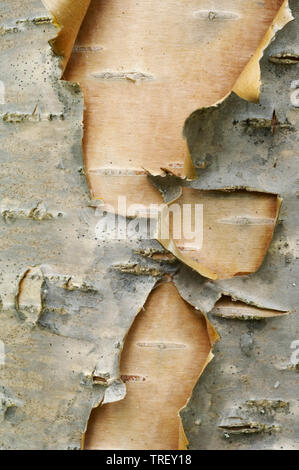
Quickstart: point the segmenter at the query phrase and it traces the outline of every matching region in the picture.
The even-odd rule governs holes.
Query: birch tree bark
[[[85,448],[104,448],[112,445],[127,448],[182,448],[187,445],[178,412],[185,404],[196,381],[201,376],[188,405],[181,413],[183,425],[191,449],[298,449],[296,384],[298,323],[296,315],[298,300],[297,130],[298,112],[298,4],[293,0],[284,2],[279,16],[232,92],[216,106],[199,109],[192,87],[198,70],[196,62],[186,65],[194,75],[185,88],[182,76],[178,85],[171,81],[168,89],[185,94],[177,112],[171,111],[172,156],[163,145],[157,155],[153,146],[169,138],[168,131],[158,129],[156,137],[151,126],[161,113],[150,114],[150,130],[143,121],[135,139],[137,160],[130,162],[130,142],[124,133],[110,142],[111,146],[124,142],[115,154],[114,166],[119,164],[123,172],[112,184],[108,161],[98,153],[97,126],[107,137],[117,134],[122,121],[126,129],[133,131],[123,120],[105,122],[105,113],[98,124],[96,106],[105,104],[109,116],[115,95],[120,100],[151,86],[148,73],[133,68],[121,73],[99,69],[93,79],[113,93],[93,102],[95,82],[90,82],[88,56],[100,52],[102,45],[79,44],[91,22],[88,14],[64,77],[74,81],[60,79],[90,1],[0,1],[0,36],[1,72],[0,81],[1,246],[0,293],[0,448],[5,449],[80,449],[92,408],[103,405],[93,413]],[[118,194],[126,194],[133,203],[167,202],[170,208],[188,203],[194,212],[196,204],[204,205],[204,246],[189,247],[184,235],[178,240],[149,237],[144,215],[133,218],[124,211],[116,220],[96,197],[114,205]],[[238,38],[240,17],[233,12],[234,2],[227,1],[227,9],[215,12],[198,6],[200,2],[192,2],[193,20],[204,22],[204,31],[213,36],[209,28],[219,23],[219,39]],[[133,396],[143,407],[146,396],[151,415],[135,412]],[[199,52],[189,29],[184,32],[191,55]],[[175,131],[185,118],[184,134],[188,150],[184,167],[184,141]],[[165,88],[155,102],[167,123],[169,115],[163,111]],[[218,95],[233,88],[233,74],[230,70],[230,86],[219,85]],[[110,16],[110,4],[102,3],[104,21]],[[138,231],[138,236],[123,240],[120,233]],[[244,7],[254,24],[256,7]],[[84,94],[76,81],[82,82],[87,107],[83,129]],[[109,45],[108,23],[101,23]],[[276,7],[267,3],[268,20]],[[201,105],[212,105],[215,91],[210,91],[209,101]],[[161,423],[171,430],[159,435]],[[104,218],[111,231],[102,231]],[[261,56],[261,81],[259,85],[259,60]],[[147,161],[147,172],[138,173]],[[103,443],[102,428],[109,438]],[[242,56],[243,66],[251,54]],[[259,103],[247,102],[256,99],[260,89]],[[162,69],[153,69],[158,79]],[[135,417],[130,427],[125,420]],[[224,25],[232,21],[227,33]],[[81,148],[84,136],[84,161]]]

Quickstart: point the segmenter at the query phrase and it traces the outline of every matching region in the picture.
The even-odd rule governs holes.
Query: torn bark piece
[[[243,302],[238,301],[234,301],[229,297],[223,296],[215,305],[215,307],[211,310],[211,314],[215,316],[228,319],[247,320],[262,320],[266,318],[275,318],[279,316],[288,315],[290,312],[284,312],[277,310],[264,309],[249,305],[247,305]]]
[[[282,29],[286,24],[294,19],[294,18],[290,9],[288,0],[284,0],[282,5],[274,20],[252,58],[250,60],[242,72],[235,85],[233,91],[239,95],[243,99],[254,102],[258,102],[260,94],[261,78],[260,61],[266,48],[268,47],[278,31]]]
[[[123,401],[103,406],[93,411],[85,442],[85,449],[182,449],[181,445],[184,444],[184,437],[178,413],[185,405],[200,374],[206,364],[214,338],[209,339],[206,322],[203,316],[181,298],[172,282],[163,282],[158,284],[151,294],[145,306],[136,319],[127,336],[120,363],[120,372],[127,389],[127,394]]]
[[[50,41],[54,51],[57,55],[62,56],[61,63],[62,70],[64,70],[67,64],[72,51],[73,46],[79,31],[82,22],[89,6],[91,0],[41,0],[44,5],[52,15],[55,25],[59,30],[57,37]]]
[[[276,195],[244,191],[199,191],[184,186],[181,190],[182,194],[176,201],[171,203],[162,210],[159,220],[159,242],[179,259],[202,275],[212,279],[222,279],[249,274],[257,271],[263,260],[271,242],[281,203],[280,199]],[[170,199],[167,188],[163,188],[165,199]],[[159,178],[152,177],[158,187]],[[165,237],[169,232],[169,240]]]
[[[164,169],[180,176],[196,177],[189,154],[189,148],[182,136],[182,129],[187,116],[199,107],[213,103],[232,89],[235,80],[262,38],[265,30],[271,22],[279,4],[235,2],[233,8],[231,0],[223,0],[217,9],[209,0],[206,6],[209,10],[201,10],[198,0],[183,2],[179,0],[166,0],[156,10],[150,0],[140,3],[130,0],[125,3],[121,0],[92,1],[79,35],[75,49],[66,72],[66,78],[80,83],[84,92],[86,107],[85,115],[84,152],[86,174],[92,197],[101,199],[117,209],[117,198],[119,194],[127,194],[128,205],[136,202],[148,205],[163,202],[147,179],[145,169],[155,175],[162,174]]]

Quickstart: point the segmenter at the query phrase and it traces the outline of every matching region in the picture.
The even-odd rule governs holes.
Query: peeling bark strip
[[[59,30],[58,35],[50,41],[52,47],[55,53],[61,57],[60,65],[63,71],[65,69],[71,53],[73,45],[78,33],[83,19],[92,0],[78,0],[74,1],[68,0],[41,0],[45,7],[52,15],[52,22]]]
[[[95,409],[92,415],[85,442],[86,447],[90,449],[178,449],[180,436],[180,419],[177,413],[186,403],[205,364],[205,359],[210,349],[210,344],[206,330],[206,321],[202,315],[180,298],[177,290],[172,282],[162,282],[151,294],[143,310],[136,319],[128,335],[122,355],[120,367],[121,375],[127,386],[127,394],[124,400],[118,403],[114,403]],[[167,342],[164,340],[167,330]]]
[[[164,240],[162,236],[166,217],[162,215],[160,221],[160,229],[158,239],[164,247],[174,254],[180,260],[202,275],[211,279],[224,279],[256,272],[262,263],[271,241],[281,204],[280,198],[274,195],[245,191],[198,191],[185,186],[181,191],[181,196],[173,203],[168,204],[171,214],[170,240]],[[196,209],[200,203],[203,208],[203,222],[201,243],[196,239],[187,239],[187,234],[180,230],[180,238],[174,236],[178,228],[183,225],[184,209],[189,206],[190,212],[190,232],[195,233],[197,229],[196,224]],[[152,178],[155,184],[156,178]]]
[[[190,162],[189,151],[182,136],[182,128],[189,114],[201,106],[212,104],[231,90],[239,74],[262,39],[266,28],[271,24],[276,9],[268,2],[258,5],[252,2],[223,0],[219,6],[208,0],[203,10],[201,0],[168,0],[158,4],[155,0],[145,0],[139,3],[133,0],[101,0],[92,2],[79,34],[75,51],[66,70],[66,78],[80,83],[84,92],[86,107],[85,117],[84,150],[86,173],[93,198],[102,198],[106,203],[116,207],[118,193],[127,194],[128,204],[141,201],[146,206],[162,200],[143,173],[145,169],[156,175],[170,172],[180,176],[193,176],[194,171]],[[84,50],[92,46],[92,54]],[[84,51],[78,55],[78,48]]]
[[[192,448],[294,448],[298,437],[294,355],[292,349],[298,323],[295,315],[283,319],[283,314],[296,309],[298,302],[298,268],[295,262],[298,257],[296,206],[296,108],[289,100],[297,72],[296,65],[268,60],[284,51],[290,51],[292,59],[298,55],[296,22],[290,23],[266,52],[262,64],[263,92],[260,105],[249,105],[233,94],[214,107],[202,109],[187,120],[185,131],[194,164],[186,166],[188,175],[200,169],[199,178],[193,182],[182,180],[172,173],[182,174],[182,164],[176,159],[167,164],[160,159],[158,170],[165,167],[167,176],[152,178],[161,188],[168,203],[190,190],[196,194],[210,191],[249,190],[257,192],[269,202],[259,214],[232,213],[217,218],[218,223],[242,229],[254,228],[266,231],[266,241],[259,249],[264,255],[271,241],[275,222],[277,226],[267,255],[262,264],[242,272],[234,265],[235,279],[209,280],[163,254],[156,240],[98,240],[95,233],[101,208],[90,202],[82,166],[81,153],[83,98],[78,85],[59,80],[89,1],[43,0],[62,28],[56,40],[53,24],[43,20],[43,29],[31,21],[1,37],[1,52],[9,66],[3,73],[5,97],[0,114],[10,118],[0,120],[1,173],[5,176],[0,190],[8,211],[0,220],[4,233],[1,257],[1,321],[0,338],[6,345],[5,367],[0,368],[1,391],[0,448],[79,449],[91,409],[99,404],[106,405],[97,409],[87,435],[87,447],[106,446],[100,431],[112,424],[109,434],[120,448],[119,430],[123,428],[122,443],[128,449],[131,444],[128,438],[139,439],[138,448],[144,446],[144,432],[150,433],[155,447],[182,448],[187,445],[177,411],[185,404],[195,382],[212,358],[210,351],[218,337],[207,316],[212,319],[223,340],[213,349],[217,356],[207,367],[187,408],[181,413]],[[19,18],[49,18],[39,2],[15,0],[12,6],[0,2],[4,30],[15,27]],[[218,317],[215,304],[223,296],[246,303],[251,313],[259,309],[269,314],[257,322],[254,314],[251,322]],[[131,198],[136,199],[136,188],[142,188],[148,177],[135,167],[121,187],[119,178],[108,185],[112,202],[118,192],[132,184]],[[145,430],[142,412],[137,417],[134,396],[144,401],[144,389],[149,395],[149,403],[158,409],[152,413],[152,427]],[[265,45],[290,18],[286,4],[253,61],[260,57]],[[132,324],[153,289],[149,302],[163,291],[168,292],[164,308],[154,301],[151,316],[145,309]],[[162,414],[171,431],[164,425],[165,436],[158,435],[161,401],[153,400],[153,385],[167,401]],[[150,80],[122,79],[109,82],[136,88],[153,85]],[[198,20],[219,25],[218,17],[238,24],[237,17],[223,17],[224,10]],[[153,374],[151,354],[165,361],[163,384],[160,368]],[[145,201],[161,200],[148,181],[143,194]],[[235,88],[247,98],[254,96],[255,88],[241,91],[243,74]],[[128,330],[137,338],[126,343],[120,371],[119,360]],[[168,400],[174,383],[186,385]],[[178,359],[184,365],[178,370],[169,367],[168,355],[177,366]],[[47,45],[50,40],[56,52],[65,56],[59,60]],[[107,180],[106,166],[96,169]],[[299,16],[294,0],[290,2],[295,17]],[[170,323],[172,334],[167,340],[164,334]],[[106,48],[85,46],[102,54]],[[192,85],[184,88],[192,92],[192,103],[195,90]],[[139,369],[141,363],[149,367],[149,372]],[[278,219],[281,194],[284,202]],[[168,162],[170,148],[167,144],[165,153]],[[122,428],[128,415],[130,426]],[[177,258],[190,265],[177,251]],[[124,67],[142,74],[136,67]]]
[[[228,319],[249,320],[258,321],[262,320],[266,318],[275,318],[282,315],[286,315],[290,312],[284,312],[276,310],[265,309],[254,306],[247,305],[243,302],[233,300],[228,297],[223,296],[215,305],[211,312],[212,315]]]

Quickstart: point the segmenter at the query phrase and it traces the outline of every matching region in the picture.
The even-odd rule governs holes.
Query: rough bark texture
[[[298,271],[297,206],[298,202],[297,109],[289,95],[294,92],[298,78],[298,24],[296,19],[285,27],[266,51],[262,60],[262,89],[260,105],[246,102],[233,93],[217,107],[204,108],[191,115],[184,128],[198,177],[193,183],[173,176],[150,178],[169,202],[184,187],[199,191],[248,190],[281,197],[283,201],[273,239],[266,257],[257,273],[214,281],[208,280],[176,261],[168,260],[158,241],[140,238],[129,242],[113,240],[113,233],[97,240],[96,225],[104,214],[96,201],[91,201],[84,173],[81,149],[83,108],[83,96],[78,85],[60,80],[60,61],[47,43],[57,35],[52,20],[40,1],[1,1],[0,53],[2,62],[1,79],[4,85],[4,99],[0,101],[1,219],[0,338],[5,348],[5,363],[0,366],[0,448],[5,449],[79,449],[91,410],[95,406],[119,400],[125,396],[125,380],[120,379],[119,358],[127,332],[158,281],[172,276],[181,297],[197,310],[207,315],[220,334],[221,340],[214,349],[215,357],[203,374],[183,415],[184,426],[192,448],[221,449],[298,448],[298,407],[296,399],[296,366],[290,362],[292,341],[297,339]],[[239,314],[216,302],[224,295],[251,305]],[[239,226],[255,225],[251,214],[244,218],[232,221]],[[290,5],[295,19],[299,17],[298,3],[291,0]],[[212,327],[207,323],[208,336],[213,337]],[[130,224],[130,219],[121,219],[123,224]]]

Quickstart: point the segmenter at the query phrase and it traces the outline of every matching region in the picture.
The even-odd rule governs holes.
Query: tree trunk
[[[154,0],[138,3],[131,1],[50,0],[0,1],[0,52],[3,65],[0,76],[1,252],[0,298],[1,316],[0,343],[0,449],[76,449],[80,448],[183,449],[188,444],[191,449],[298,449],[296,382],[298,334],[296,311],[298,300],[298,177],[297,139],[298,101],[298,6],[294,0],[260,3],[223,1],[222,9],[212,10],[212,2],[170,0],[156,6]],[[186,216],[191,238],[182,230]],[[273,26],[266,30],[281,5]],[[119,196],[126,196],[126,205],[120,204]],[[163,236],[170,222],[169,237]],[[155,230],[149,231],[150,216]],[[196,218],[200,207],[204,218]],[[75,46],[74,42],[85,15]]]

